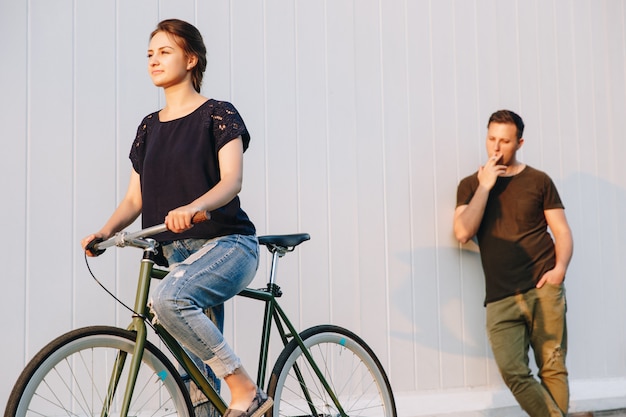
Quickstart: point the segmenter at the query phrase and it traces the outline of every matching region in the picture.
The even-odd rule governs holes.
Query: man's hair
[[[191,78],[194,89],[199,93],[201,88],[202,80],[207,63],[206,52],[206,48],[199,30],[194,26],[184,21],[176,19],[168,19],[158,23],[156,29],[150,34],[150,39],[160,32],[163,32],[173,36],[175,41],[183,50],[187,56],[197,56],[197,65],[192,69]]]
[[[521,117],[517,114],[512,111],[508,110],[498,110],[491,115],[488,122],[487,127],[492,123],[507,123],[514,124],[517,129],[517,140],[521,139],[523,136],[524,127],[524,123]]]

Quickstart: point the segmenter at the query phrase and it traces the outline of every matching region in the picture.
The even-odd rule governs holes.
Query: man
[[[551,179],[544,173],[518,161],[515,155],[524,143],[523,134],[524,124],[520,116],[509,110],[501,110],[492,114],[489,120],[486,142],[488,161],[477,172],[461,181],[457,191],[457,206],[454,216],[454,234],[461,244],[475,238],[479,246],[486,285],[485,299],[488,335],[494,357],[504,381],[524,410],[532,417],[566,416],[569,404],[568,374],[565,363],[567,345],[565,292],[563,283],[573,250],[573,239],[558,192]],[[528,365],[529,345],[533,350],[541,383],[534,378]]]

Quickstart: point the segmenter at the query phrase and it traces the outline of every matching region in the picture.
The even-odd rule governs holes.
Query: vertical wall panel
[[[30,15],[29,81],[29,154],[27,220],[29,224],[27,251],[33,258],[29,260],[29,268],[26,278],[29,289],[26,302],[28,307],[25,325],[29,334],[26,348],[27,356],[31,356],[56,335],[71,328],[73,315],[72,256],[76,247],[72,237],[73,203],[73,114],[74,76],[73,65],[74,51],[72,47],[74,5],[69,1],[50,2],[34,1]],[[48,312],[54,312],[56,320],[47,322],[44,318]],[[46,238],[54,239],[54,243],[42,247],[42,241]]]
[[[626,17],[626,7],[624,2],[607,2],[606,11],[607,20],[606,24],[608,51],[608,67],[609,81],[608,85],[609,105],[609,131],[610,137],[617,138],[626,130],[626,119],[623,114],[626,104],[626,31],[624,24]],[[626,351],[626,327],[621,324],[620,317],[626,317],[626,306],[621,302],[620,295],[626,293],[626,281],[619,278],[609,293],[610,298],[607,303],[617,307],[617,311],[609,316],[609,324],[616,329],[615,340],[608,348],[607,357],[618,358],[610,368],[611,376],[623,375],[626,370],[626,356],[620,353]],[[619,231],[626,230],[626,219],[623,215],[626,211],[626,186],[613,179],[612,186],[614,194],[612,203],[613,249],[615,255],[613,259],[613,269],[622,272],[626,267],[626,259],[620,254],[626,243],[626,236]],[[612,167],[610,178],[626,178],[626,167],[622,162],[622,156],[626,154],[626,143],[622,140],[614,140],[611,145]]]
[[[455,111],[454,116],[457,121],[453,138],[449,143],[455,148],[449,152],[450,161],[456,161],[457,177],[453,177],[453,171],[447,176],[451,184],[456,183],[464,176],[476,170],[485,157],[485,148],[481,140],[484,136],[484,115],[478,114],[477,103],[478,92],[477,75],[480,64],[476,58],[476,35],[478,28],[473,17],[478,13],[475,3],[458,0],[453,3],[453,23],[455,67]],[[484,312],[479,307],[484,297],[484,288],[481,275],[474,272],[480,268],[477,252],[467,250],[453,265],[456,269],[449,272],[450,279],[458,280],[461,292],[460,307],[461,311],[460,322],[462,326],[460,337],[464,342],[462,346],[464,384],[471,386],[485,385],[488,381],[485,355],[488,348],[483,332],[484,324]],[[453,206],[456,200],[456,193],[452,192],[449,197]]]
[[[495,1],[495,20],[489,24],[493,25],[496,32],[494,42],[496,49],[490,52],[496,57],[494,77],[497,77],[492,81],[497,87],[498,104],[503,108],[509,108],[514,110],[519,107],[520,81],[519,43],[526,41],[519,39],[519,21],[517,9],[518,1]]]
[[[546,40],[540,37],[538,13],[542,13],[541,1],[533,1],[523,6],[518,1],[517,8],[517,15],[519,19],[517,26],[517,36],[519,40],[519,70],[517,74],[519,89],[519,103],[511,110],[518,110],[523,116],[526,123],[524,136],[526,141],[521,150],[522,160],[537,168],[542,170],[541,128],[540,124],[543,112],[541,100],[542,89],[540,87],[540,64],[538,52],[542,45],[547,45]],[[483,116],[482,132],[487,121],[488,114]]]
[[[434,243],[436,226],[433,220],[435,215],[435,181],[433,177],[434,161],[433,91],[432,80],[432,15],[428,2],[417,3],[407,2],[407,30],[409,45],[407,60],[409,94],[408,101],[411,138],[410,143],[411,170],[410,174],[411,214],[410,221],[412,236],[412,278],[409,284],[413,299],[412,306],[413,334],[415,370],[413,377],[417,389],[436,389],[440,387],[440,347],[437,288],[437,256]]]
[[[505,106],[500,101],[499,89],[497,85],[501,77],[498,73],[498,39],[499,35],[496,24],[498,17],[497,11],[499,2],[496,0],[484,0],[477,3],[478,7],[476,15],[477,32],[476,43],[478,69],[478,112],[483,119],[496,109]]]
[[[592,2],[589,8],[589,17],[592,45],[588,58],[594,62],[593,70],[588,81],[592,83],[593,89],[591,96],[593,107],[590,111],[594,121],[593,134],[584,139],[593,143],[594,152],[589,154],[595,164],[595,175],[593,180],[596,184],[597,200],[593,201],[594,205],[589,219],[593,225],[593,232],[597,237],[597,248],[594,252],[598,254],[596,268],[587,276],[596,277],[605,276],[609,273],[612,255],[611,244],[609,240],[611,234],[608,214],[611,188],[607,186],[606,181],[610,172],[610,142],[603,144],[603,138],[608,137],[607,98],[606,61],[607,57],[604,7],[605,3],[596,4]],[[599,280],[597,285],[591,286],[586,292],[601,305],[606,305],[608,292],[612,291],[603,280]],[[592,323],[606,322],[608,311],[604,309],[599,309],[592,313],[593,321],[588,329],[587,336],[593,338],[601,337],[601,330]],[[590,360],[589,366],[605,374],[609,371],[610,366],[606,361],[606,344],[598,349],[598,356]]]
[[[1,364],[2,374],[8,376],[0,380],[0,402],[4,402],[17,376],[32,353],[27,348],[27,342],[30,335],[25,325],[26,321],[30,288],[25,277],[29,269],[30,258],[26,250],[28,239],[26,232],[28,225],[27,213],[28,197],[27,175],[29,167],[28,155],[29,145],[27,140],[28,128],[28,51],[29,39],[28,34],[29,20],[26,2],[0,2],[0,37],[12,40],[5,45],[0,81],[0,89],[3,93],[3,98],[0,102],[0,124],[3,128],[0,137],[0,185],[2,189],[2,202],[0,206],[0,225],[3,231],[3,238],[0,242],[0,259],[2,263],[4,280],[4,292],[11,295],[5,297],[0,308],[1,320],[6,335],[10,335],[11,343],[3,342],[1,350],[3,358],[12,358],[12,360],[3,359]]]
[[[582,2],[578,1],[576,7],[572,7],[571,15],[572,23],[572,56],[573,64],[572,68],[574,97],[572,114],[573,118],[569,123],[575,131],[570,137],[570,146],[577,152],[576,167],[575,172],[569,174],[562,190],[568,198],[566,212],[568,219],[571,223],[580,225],[589,224],[582,198],[582,189],[586,190],[587,198],[596,192],[589,193],[589,174],[584,172],[584,167],[588,165],[590,155],[583,152],[592,142],[585,132],[584,126],[588,126],[592,119],[585,109],[589,104],[585,93],[591,89],[590,83],[581,83],[580,81],[588,71],[589,63],[583,58],[589,50],[589,38],[582,17],[586,10],[581,7]],[[581,277],[588,276],[590,265],[582,263],[579,253],[588,251],[594,245],[584,226],[573,230],[575,242],[575,255],[570,265],[570,269],[579,271]],[[572,350],[569,356],[572,370],[587,374],[587,368],[586,361],[580,360],[584,355],[584,350]],[[585,313],[585,309],[571,306],[568,312],[571,320],[586,326],[590,319]],[[572,346],[586,346],[590,341],[582,334],[573,333],[570,337]],[[569,296],[574,298],[581,295],[586,289],[582,286],[575,286],[569,285]]]
[[[358,153],[361,143],[356,131],[356,112],[355,105],[356,95],[355,74],[357,70],[354,46],[356,41],[355,3],[348,0],[326,2],[325,14],[327,23],[324,41],[327,49],[328,58],[326,64],[328,77],[327,81],[326,112],[328,120],[326,126],[328,142],[327,150],[328,166],[327,192],[329,196],[329,208],[328,243],[320,242],[330,264],[331,306],[330,322],[349,327],[353,323],[358,323],[360,314],[359,287],[363,271],[359,271],[359,240],[358,235],[359,219],[357,199],[359,179],[358,170]]]
[[[447,179],[456,179],[456,171],[451,169],[450,163],[455,153],[451,145],[454,141],[456,120],[450,98],[455,96],[455,58],[453,4],[451,0],[432,3],[432,21],[438,23],[432,27],[432,44],[438,46],[433,48],[432,61],[433,75],[433,88],[436,92],[433,96],[434,152],[433,174],[437,194],[454,196],[456,191],[456,182]],[[458,274],[457,254],[452,251],[439,250],[437,254],[438,291],[439,313],[441,365],[441,382],[443,387],[461,387],[463,383],[462,329],[460,280]],[[441,248],[457,246],[450,232],[450,228],[454,205],[447,202],[435,200],[436,208],[434,220],[436,229],[436,245]]]
[[[300,141],[298,130],[296,85],[297,69],[296,58],[297,54],[295,9],[295,4],[287,8],[278,1],[268,1],[261,12],[264,20],[264,39],[265,95],[266,151],[266,159],[268,214],[267,233],[293,233],[298,230],[300,221],[300,200],[294,197],[308,190],[300,190],[298,182]],[[284,285],[291,296],[286,300],[290,313],[297,315],[302,313],[295,294],[299,292],[301,285],[296,278],[298,271],[296,262],[285,262],[281,267],[281,274],[290,278]],[[318,204],[305,194],[308,204]],[[249,172],[252,176],[257,174]]]
[[[359,287],[355,289],[359,296],[360,321],[353,328],[372,343],[372,347],[383,357],[387,357],[388,352],[386,340],[387,328],[386,305],[388,300],[379,298],[380,294],[386,294],[386,285],[388,262],[386,239],[384,140],[382,112],[383,106],[383,94],[381,82],[382,72],[382,65],[380,53],[382,47],[381,18],[380,1],[369,0],[355,3],[355,50],[356,128],[359,145],[356,151],[358,156],[357,214],[359,225],[358,233],[359,245]]]
[[[560,8],[555,15],[555,32],[559,45],[555,54],[558,73],[556,81],[558,89],[558,103],[556,117],[558,125],[558,134],[552,139],[558,146],[556,154],[559,158],[554,158],[554,164],[549,167],[555,181],[559,187],[564,183],[563,179],[578,169],[578,149],[573,140],[571,144],[569,138],[573,138],[575,134],[575,125],[571,123],[568,116],[575,113],[575,97],[576,93],[574,71],[571,70],[574,64],[574,49],[572,33],[572,7]]]
[[[381,7],[381,23],[383,44],[381,52],[382,62],[383,112],[382,111],[385,166],[385,189],[386,235],[388,266],[385,298],[389,298],[388,313],[388,333],[393,335],[389,343],[390,347],[389,356],[391,374],[397,385],[412,385],[413,375],[404,371],[407,366],[414,363],[412,337],[405,337],[411,334],[413,326],[411,318],[412,293],[406,290],[412,275],[411,254],[411,230],[407,221],[410,217],[413,209],[410,199],[410,146],[408,106],[407,38],[406,2],[396,0]]]
[[[295,66],[282,65],[282,69],[273,72],[292,82],[293,89],[287,97],[295,99],[284,102],[295,110],[295,129],[286,129],[289,125],[277,120],[276,127],[286,142],[294,144],[297,148],[293,162],[296,169],[291,170],[291,161],[283,160],[282,164],[284,176],[293,178],[297,183],[297,208],[298,220],[290,232],[306,232],[311,234],[311,240],[298,249],[298,256],[301,260],[299,282],[301,294],[296,301],[301,309],[300,324],[310,325],[314,322],[331,322],[331,305],[333,301],[329,271],[328,233],[330,220],[329,201],[335,197],[330,190],[328,150],[332,138],[328,129],[328,97],[327,19],[325,2],[310,2],[305,0],[296,2],[290,35],[296,42],[290,56]],[[305,256],[310,253],[322,254],[317,258]],[[290,208],[292,204],[286,204],[284,208]],[[292,112],[282,111],[285,116]],[[285,74],[287,68],[293,72]],[[285,94],[279,100],[285,101]],[[284,14],[276,12],[277,17]]]
[[[132,167],[128,156],[138,128],[143,118],[163,106],[158,90],[154,87],[148,73],[147,51],[149,43],[149,36],[158,21],[159,11],[155,1],[149,0],[141,0],[130,2],[119,1],[116,5],[116,77],[114,86],[116,98],[116,136],[109,139],[115,143],[116,167],[103,167],[102,175],[115,181],[115,198],[105,200],[107,205],[99,214],[92,217],[94,226],[100,228],[126,193]],[[138,270],[138,254],[136,250],[124,249],[117,249],[98,259],[98,262],[109,262],[112,258],[115,262],[116,275],[115,294],[128,305],[133,303],[136,286],[136,277]],[[126,327],[129,320],[128,311],[116,303],[116,324]],[[140,221],[136,221],[130,229],[140,228]],[[136,18],[143,15],[142,19]]]
[[[268,140],[269,128],[268,124],[267,93],[268,83],[266,69],[267,60],[265,31],[267,23],[264,19],[264,4],[260,2],[230,2],[230,22],[228,30],[231,36],[230,77],[230,100],[242,114],[248,128],[253,136],[249,150],[245,153],[244,180],[244,187],[253,193],[263,190],[263,200],[252,200],[247,193],[241,203],[256,225],[259,233],[264,233],[267,227],[272,224],[271,219],[273,200],[269,198],[272,173],[267,155],[274,150]],[[245,312],[234,308],[237,302],[228,304],[225,335],[241,353],[243,362],[249,365],[255,356],[253,352],[254,348],[242,348],[249,344],[249,335],[254,334],[246,323],[250,318]],[[218,43],[224,34],[216,34],[214,41]],[[255,284],[262,284],[257,280]]]
[[[117,94],[115,87],[117,76],[116,37],[116,6],[114,2],[99,2],[88,5],[82,2],[76,4],[75,12],[74,45],[75,54],[73,64],[75,76],[74,129],[74,213],[75,234],[69,246],[75,259],[74,266],[75,273],[73,302],[78,313],[73,317],[73,328],[100,322],[109,322],[115,318],[115,304],[86,273],[84,258],[80,252],[79,239],[98,230],[115,207],[116,199],[115,171],[117,158],[116,147],[116,103]],[[92,262],[103,284],[115,291],[115,279],[114,258],[108,256],[113,250],[109,250],[108,255]],[[133,134],[129,132],[124,137],[129,149]],[[100,23],[99,31],[93,30],[94,20]],[[119,163],[128,163],[123,160]]]
[[[218,44],[229,43],[228,56],[225,56],[224,45],[215,48],[223,59],[209,61],[211,67],[216,66],[216,74],[222,74],[220,67],[227,66],[229,70],[228,78],[208,77],[212,79],[209,85],[220,84],[216,91],[228,92],[228,96],[217,97],[230,100],[241,113],[253,137],[250,147],[245,156],[244,191],[242,195],[244,207],[254,221],[260,233],[265,233],[268,226],[268,210],[270,202],[267,200],[269,167],[267,157],[269,151],[266,101],[265,38],[264,33],[265,27],[263,5],[259,2],[225,2],[229,4],[230,21],[226,28],[223,23],[212,23],[227,16],[212,16],[211,25],[215,25],[216,30],[212,32],[212,43]]]
[[[594,38],[597,42],[593,52],[593,58],[597,64],[598,71],[594,73],[596,89],[596,100],[594,109],[596,116],[598,176],[602,179],[616,178],[614,175],[616,163],[622,164],[621,160],[614,159],[615,151],[613,141],[603,145],[601,139],[611,137],[611,103],[612,91],[615,86],[611,81],[611,73],[609,65],[611,58],[610,44],[608,40],[609,32],[607,28],[608,19],[607,6],[610,2],[604,2],[593,8],[591,18]],[[615,224],[617,224],[615,209],[615,187],[609,186],[603,180],[599,195],[599,206],[602,211],[602,219],[599,223],[599,230],[602,248],[602,272],[609,273],[619,266],[618,259],[623,256],[617,249],[616,245]],[[599,299],[603,306],[616,302],[614,284],[606,281],[601,281]],[[599,312],[599,318],[602,322],[614,324],[614,314],[606,308]],[[611,353],[615,354],[613,347],[607,344],[600,349],[602,357],[607,358]],[[600,367],[608,375],[613,375],[614,367],[611,363],[606,362]],[[595,329],[594,334],[599,335]],[[618,214],[623,217],[623,212]]]
[[[173,18],[182,19],[196,25],[198,24],[197,13],[196,7],[198,2],[195,0],[157,0],[158,8],[158,20]]]
[[[540,94],[538,128],[537,134],[538,144],[541,148],[541,160],[539,164],[535,164],[539,169],[543,169],[554,176],[559,174],[559,158],[554,156],[559,155],[559,103],[558,90],[559,84],[558,69],[558,55],[560,47],[557,43],[555,24],[557,11],[553,0],[540,7],[537,14],[538,26],[537,38],[542,45],[538,50],[539,56],[539,82],[537,87]]]
[[[221,99],[225,100],[230,99],[232,84],[232,68],[231,63],[232,53],[231,22],[231,9],[228,1],[196,1],[197,14],[195,17],[198,28],[201,32],[207,48],[207,67],[203,82],[203,94],[210,98]]]
[[[598,197],[601,182],[597,175],[596,166],[597,140],[595,132],[596,118],[594,113],[595,99],[594,64],[592,54],[595,42],[589,17],[591,13],[592,2],[580,0],[573,11],[573,24],[577,29],[574,35],[574,70],[576,78],[576,112],[572,121],[576,126],[576,142],[580,151],[578,178],[579,185],[576,190],[576,200],[570,203],[567,213],[578,226],[573,228],[575,243],[575,255],[571,265],[582,281],[594,280],[594,277],[602,276],[601,267],[594,262],[584,262],[581,253],[587,259],[600,260],[602,250],[598,233],[599,212]],[[572,346],[579,346],[581,350],[571,349],[571,358],[586,356],[583,352],[593,348],[594,343],[587,332],[593,332],[599,319],[597,310],[589,311],[580,305],[570,302],[571,321],[576,320],[584,331],[579,334],[571,332]],[[583,283],[576,285],[574,279],[570,277],[569,289],[570,299],[583,298],[588,294],[597,301],[597,292],[600,286],[594,285],[590,286]],[[572,362],[573,371],[588,377],[602,366],[598,357]]]

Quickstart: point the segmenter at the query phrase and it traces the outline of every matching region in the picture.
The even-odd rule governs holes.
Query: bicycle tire
[[[307,329],[300,334],[304,344],[337,396],[346,416],[359,416],[396,417],[395,399],[387,376],[380,362],[370,347],[358,336],[345,328],[329,325],[321,325]],[[280,354],[273,369],[268,387],[268,393],[274,400],[273,411],[266,416],[337,416],[341,415],[311,367],[296,340],[291,340]],[[298,371],[304,382],[303,386],[297,376]]]
[[[55,339],[37,353],[21,373],[9,397],[4,417],[54,416],[119,416],[127,379],[127,371],[135,344],[135,333],[124,329],[105,326],[91,326],[71,331]],[[168,358],[155,346],[147,340],[128,416],[156,416],[175,415],[183,417],[193,417],[193,409],[187,390],[179,374]],[[128,353],[118,387],[109,410],[102,412],[104,402],[118,352]]]

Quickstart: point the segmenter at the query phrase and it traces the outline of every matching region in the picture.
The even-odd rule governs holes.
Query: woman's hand
[[[168,229],[169,230],[176,233],[181,233],[193,227],[192,218],[200,210],[196,207],[191,206],[187,205],[188,206],[183,206],[170,211],[166,217],[164,222]]]
[[[81,246],[88,256],[94,257],[99,255],[92,252],[86,248],[94,239],[106,240],[119,231],[127,227],[140,215],[142,208],[142,201],[140,179],[139,174],[133,169],[130,177],[127,191],[125,196],[103,227],[97,232],[89,235],[81,240]]]
[[[91,234],[85,237],[81,240],[81,246],[88,256],[93,257],[98,256],[89,250],[88,251],[87,247],[91,242],[97,239],[101,240],[106,240],[110,236],[106,236],[104,233],[100,232],[96,232],[98,233]]]

